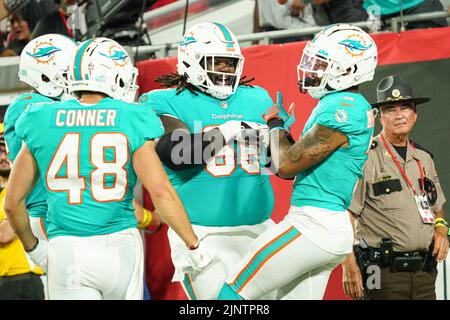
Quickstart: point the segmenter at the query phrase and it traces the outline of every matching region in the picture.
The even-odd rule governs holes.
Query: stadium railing
[[[241,43],[254,41],[258,40],[267,43],[271,40],[274,39],[292,36],[312,35],[323,29],[323,25],[318,27],[275,31],[256,33],[241,35],[237,35],[238,41]],[[406,15],[399,17],[392,18],[387,21],[391,28],[386,31],[400,32],[405,30],[405,22],[422,21],[439,18],[446,18],[450,17],[450,13],[447,11],[439,11],[412,15]],[[159,53],[159,56],[163,56],[165,57],[170,56],[170,51],[177,48],[178,42],[139,46],[138,50],[141,53]],[[363,21],[350,24],[361,27],[367,27],[373,30],[372,25],[377,22],[373,20]],[[136,53],[136,48],[132,48],[132,52]]]

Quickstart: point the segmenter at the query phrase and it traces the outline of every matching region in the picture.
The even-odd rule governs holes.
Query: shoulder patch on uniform
[[[411,140],[410,141],[410,142],[415,148],[423,151],[427,153],[431,156],[432,159],[434,159],[434,155],[428,150],[426,149],[422,146],[418,144],[418,143]]]
[[[148,101],[149,97],[146,95],[141,97],[140,97],[138,101],[140,102],[138,103],[144,103]]]
[[[376,141],[372,141],[370,149],[372,150],[373,149],[377,148],[378,144],[378,142]]]
[[[339,123],[346,122],[348,120],[348,116],[347,112],[341,109],[337,109],[335,114],[335,118]]]

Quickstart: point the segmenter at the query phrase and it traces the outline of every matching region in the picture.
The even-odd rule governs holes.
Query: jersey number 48
[[[123,133],[98,133],[93,135],[90,141],[90,162],[94,168],[89,174],[90,180],[90,187],[92,198],[99,202],[105,202],[118,201],[122,200],[126,193],[128,181],[127,172],[125,166],[129,160],[128,139]],[[80,175],[80,147],[81,133],[67,133],[63,138],[54,154],[47,171],[46,180],[48,189],[55,192],[68,192],[68,200],[69,204],[82,204],[82,191],[86,189],[86,178]],[[114,160],[108,162],[105,158],[105,149],[114,149]],[[114,182],[112,186],[106,186],[105,178],[108,174],[114,176]],[[65,166],[65,175],[59,175]]]

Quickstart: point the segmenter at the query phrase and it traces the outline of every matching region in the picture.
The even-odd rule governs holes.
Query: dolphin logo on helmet
[[[29,85],[40,94],[47,97],[56,98],[60,98],[65,92],[67,85],[67,71],[71,61],[70,57],[74,54],[78,44],[72,38],[57,34],[47,34],[38,37],[30,41],[24,48],[20,56],[19,69],[18,75],[20,80]]]
[[[53,46],[48,46],[50,47],[40,48],[39,48],[37,52],[34,53],[26,52],[28,55],[34,58],[40,58],[49,56],[56,52],[61,51],[61,49]]]
[[[111,55],[109,55],[101,53],[100,54],[115,61],[121,61],[123,62],[128,56],[125,52],[118,50],[114,50],[114,53]]]
[[[183,40],[183,41],[180,42],[180,46],[186,46],[192,43],[198,42],[197,41],[194,37],[190,36],[186,36]]]
[[[132,64],[129,56],[124,48],[118,43],[111,39],[103,37],[100,37],[88,40],[79,45],[75,54],[74,63],[69,66],[69,79],[68,84],[69,90],[75,97],[79,97],[79,92],[85,91],[100,92],[112,98],[128,102],[133,102],[138,88],[136,81],[138,70]]]
[[[129,56],[128,55],[124,50],[125,49],[121,48],[114,44],[111,44],[107,50],[107,53],[100,53],[100,56],[101,55],[112,60],[115,64],[115,65],[119,67],[123,67],[127,65]]]
[[[351,50],[360,50],[358,51],[368,50],[372,45],[371,43],[369,46],[365,46],[361,43],[362,41],[363,40],[359,40],[347,39],[338,43],[341,44],[345,46]]]

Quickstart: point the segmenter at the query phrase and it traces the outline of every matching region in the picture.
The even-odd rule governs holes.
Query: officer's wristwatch
[[[436,218],[435,221],[435,226],[441,225],[447,227],[448,229],[449,225],[448,222],[443,218]]]
[[[446,227],[448,231],[447,234],[449,237],[450,235],[450,230],[448,222],[443,218],[436,218],[435,221],[435,228],[440,226],[442,227]]]

